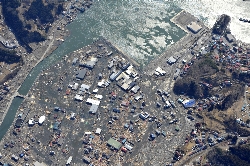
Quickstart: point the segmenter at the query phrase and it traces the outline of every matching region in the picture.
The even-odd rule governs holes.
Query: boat
[[[244,19],[244,22],[248,22],[248,20],[246,19]]]
[[[240,17],[239,21],[243,21],[242,17],[241,19]]]

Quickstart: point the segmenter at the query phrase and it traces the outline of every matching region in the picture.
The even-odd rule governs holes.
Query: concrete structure
[[[89,68],[89,69],[93,69],[95,65],[98,60],[97,58],[92,57],[90,60],[86,61],[81,61],[79,65],[79,66],[83,66]]]
[[[72,86],[72,90],[77,90],[79,85],[78,83],[74,83],[73,88]]]
[[[82,84],[79,90],[83,92],[88,91],[90,87],[89,85],[83,84]]]
[[[75,65],[77,63],[78,59],[79,58],[74,58],[72,62],[72,65]]]
[[[200,25],[195,22],[191,22],[191,23],[187,25],[187,28],[194,33],[198,33],[202,28]]]

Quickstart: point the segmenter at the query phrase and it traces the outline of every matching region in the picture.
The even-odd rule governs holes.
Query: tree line
[[[44,41],[45,39],[46,38],[39,33],[38,31],[30,32],[27,30],[25,28],[23,23],[18,16],[18,13],[17,8],[21,5],[19,1],[17,0],[2,0],[2,10],[5,21],[8,27],[10,27],[15,35],[20,44],[29,52],[31,52],[33,51],[31,47],[30,48],[29,43],[36,42]]]

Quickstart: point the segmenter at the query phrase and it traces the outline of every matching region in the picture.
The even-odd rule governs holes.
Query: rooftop
[[[122,144],[114,139],[112,138],[110,138],[107,143],[109,145],[113,147],[118,150],[121,148]]]
[[[78,71],[76,75],[76,78],[80,79],[84,79],[85,75],[87,71],[85,68],[83,69]]]
[[[191,22],[191,23],[187,25],[187,28],[193,32],[194,33],[198,33],[202,28],[200,25],[195,22]]]

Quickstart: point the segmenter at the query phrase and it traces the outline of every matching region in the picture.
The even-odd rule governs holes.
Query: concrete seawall
[[[159,66],[165,66],[166,64],[167,59],[175,53],[175,50],[186,49],[188,49],[194,43],[205,33],[210,33],[210,29],[207,27],[194,16],[187,12],[183,10],[180,12],[170,20],[172,22],[178,27],[180,28],[187,33],[186,35],[177,42],[173,44],[168,46],[165,52],[163,52],[160,56],[156,58],[152,61],[144,68],[144,72],[146,73],[150,73],[155,70],[156,67]],[[191,23],[191,22],[195,22],[199,24],[202,28],[199,32],[195,34],[191,32],[191,31],[187,29],[187,25]]]
[[[176,18],[180,17],[185,11],[183,10],[180,12],[172,18],[169,20],[176,25],[178,27],[187,33],[190,33],[190,31],[189,31],[185,28],[178,24],[178,21],[177,23]]]

